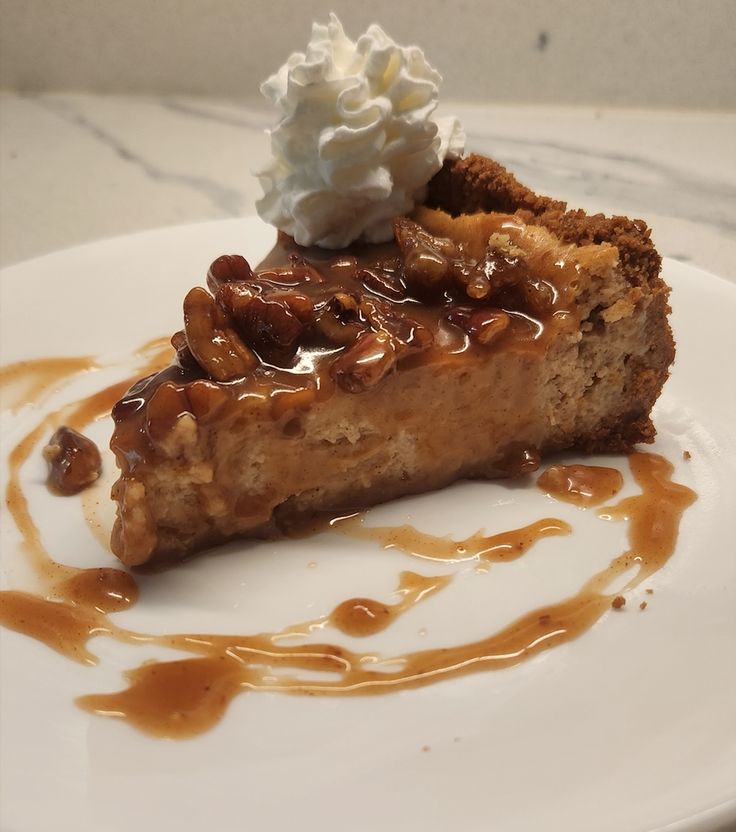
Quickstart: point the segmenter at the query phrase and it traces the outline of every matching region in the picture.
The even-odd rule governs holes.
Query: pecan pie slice
[[[396,218],[392,243],[333,251],[300,248],[283,234],[263,264],[255,270],[240,256],[222,256],[211,265],[206,288],[192,288],[184,302],[184,329],[173,337],[177,364],[136,384],[115,407],[112,446],[122,473],[112,492],[119,509],[112,542],[114,552],[128,565],[184,554],[237,535],[270,536],[318,513],[352,510],[408,494],[440,488],[460,478],[511,476],[534,470],[541,455],[571,447],[582,451],[624,451],[655,436],[649,415],[667,377],[675,349],[667,319],[669,289],[659,276],[660,260],[643,221],[589,215],[530,192],[494,161],[473,156],[448,163],[429,185],[426,205],[409,217]]]

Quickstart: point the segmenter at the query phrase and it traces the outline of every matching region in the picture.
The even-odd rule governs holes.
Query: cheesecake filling
[[[521,475],[539,466],[539,451],[567,447],[577,434],[586,435],[599,416],[575,400],[585,392],[578,367],[581,333],[603,299],[612,304],[629,291],[617,271],[618,251],[608,244],[577,246],[562,243],[542,228],[525,225],[518,216],[498,213],[453,217],[436,210],[420,209],[412,217],[395,220],[395,241],[377,246],[356,245],[338,253],[303,248],[282,234],[270,255],[254,271],[241,256],[221,256],[210,268],[207,288],[193,288],[184,302],[185,328],[173,337],[177,364],[136,384],[113,409],[115,428],[111,443],[122,473],[112,495],[120,503],[112,548],[127,564],[188,550],[238,534],[274,535],[322,510],[356,509],[408,493],[442,487],[459,478]],[[592,398],[609,395],[606,384],[595,385]]]

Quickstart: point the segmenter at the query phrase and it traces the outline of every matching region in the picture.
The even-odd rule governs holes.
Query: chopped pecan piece
[[[186,395],[190,409],[198,422],[205,422],[216,414],[229,398],[228,393],[221,387],[208,380],[200,379],[189,383],[186,387]]]
[[[524,281],[519,284],[518,289],[522,297],[524,305],[528,308],[532,315],[541,316],[548,314],[553,310],[557,294],[555,288],[549,283],[539,278],[529,276]]]
[[[330,270],[335,276],[344,280],[349,280],[354,278],[357,272],[358,266],[358,261],[356,257],[350,256],[345,256],[331,262],[330,266]]]
[[[394,340],[394,345],[397,349],[397,354],[399,358],[408,351],[420,351],[429,347],[433,341],[432,333],[424,326],[417,321],[402,313],[396,315],[391,304],[376,298],[363,297],[360,303],[360,309],[362,314],[374,330],[387,332]]]
[[[357,393],[375,386],[396,364],[396,350],[391,336],[386,332],[365,332],[333,362],[330,372],[333,378],[347,392]]]
[[[310,283],[325,283],[325,277],[308,261],[302,256],[295,254],[289,256],[290,266],[272,267],[267,267],[259,270],[256,275],[255,280],[261,286],[260,292],[265,287],[290,290],[302,285]]]
[[[315,329],[332,343],[342,345],[352,344],[365,327],[360,315],[359,299],[355,295],[344,292],[336,292],[323,306],[315,320]]]
[[[184,315],[187,344],[196,361],[211,378],[217,381],[229,381],[246,376],[258,363],[256,356],[241,340],[235,331],[228,323],[223,312],[216,304],[213,297],[203,288],[196,287],[187,294],[184,303]]]
[[[188,345],[185,332],[181,330],[172,335],[171,344],[176,352],[176,362],[182,369],[189,370],[197,369],[199,366]]]
[[[102,465],[100,453],[95,443],[80,433],[66,426],[62,426],[52,436],[42,453],[49,466],[48,483],[52,490],[64,495],[73,495],[95,482],[100,476]]]
[[[290,361],[297,351],[299,340],[306,327],[292,309],[287,296],[259,295],[250,299],[234,316],[234,321],[238,329],[243,335],[248,344],[265,361],[279,364]]]
[[[505,248],[499,250],[490,246],[478,262],[458,260],[453,263],[453,274],[456,283],[471,300],[486,300],[494,293],[506,287],[520,285],[529,277],[525,262],[516,254],[509,253]],[[514,252],[519,250],[514,248]]]
[[[408,287],[420,295],[437,296],[445,287],[446,279],[451,269],[451,258],[457,254],[456,246],[450,240],[434,237],[416,223],[405,217],[399,217],[394,222],[394,234],[404,260],[404,277]]]
[[[447,320],[467,333],[473,341],[486,345],[493,343],[509,326],[510,318],[506,312],[493,308],[486,308],[474,309],[466,307],[459,307],[451,311],[447,316]]]
[[[207,284],[213,294],[215,294],[218,288],[226,283],[250,281],[253,277],[253,272],[248,262],[241,255],[223,255],[215,260],[210,267],[207,276]]]

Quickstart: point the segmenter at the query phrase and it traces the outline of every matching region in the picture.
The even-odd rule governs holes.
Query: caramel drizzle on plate
[[[338,520],[332,524],[337,530],[353,538],[376,542],[386,549],[395,548],[420,558],[445,562],[458,562],[476,560],[487,562],[510,562],[520,557],[535,543],[543,538],[568,534],[573,530],[569,524],[556,518],[545,518],[520,528],[488,536],[478,532],[460,541],[424,533],[409,525],[381,527],[365,527],[361,515]]]
[[[74,356],[34,359],[20,361],[0,367],[0,388],[3,394],[3,406],[14,411],[27,402],[37,401],[45,393],[54,387],[59,386],[75,375],[96,370],[99,366],[93,358],[88,356]]]
[[[80,569],[55,562],[45,549],[21,485],[19,470],[46,432],[63,421],[77,429],[107,411],[131,381],[125,380],[47,416],[11,450],[8,504],[21,534],[30,563],[45,584],[46,596],[7,590],[0,593],[0,624],[35,638],[72,659],[88,665],[97,661],[86,646],[91,638],[102,635],[124,642],[154,644],[186,651],[195,657],[147,663],[127,673],[128,687],[116,693],[87,695],[77,700],[82,709],[122,719],[150,734],[171,737],[189,737],[207,730],[222,718],[231,700],[241,692],[271,691],[298,695],[369,695],[416,687],[470,673],[509,667],[583,634],[611,608],[613,596],[608,589],[612,582],[633,567],[637,570],[622,591],[631,590],[665,564],[673,553],[683,511],[697,498],[693,490],[672,481],[673,466],[658,454],[636,453],[629,457],[630,468],[642,492],[598,512],[604,520],[628,520],[630,548],[589,580],[576,595],[525,614],[497,632],[474,642],[384,657],[328,643],[282,644],[285,639],[305,638],[329,627],[352,636],[365,636],[382,630],[399,616],[448,585],[451,576],[430,577],[404,571],[398,588],[399,602],[387,603],[369,598],[353,598],[338,605],[328,616],[274,633],[239,635],[175,634],[157,636],[121,629],[110,620],[110,614],[133,607],[139,593],[134,577],[119,569]],[[358,519],[338,530],[431,560],[449,562],[473,559],[498,562],[514,560],[541,538],[570,532],[564,521],[548,518],[520,529],[489,536],[478,533],[461,542],[433,536],[405,526],[398,529],[364,527]],[[300,675],[317,671],[325,678]],[[150,359],[150,365],[161,361],[160,355]]]

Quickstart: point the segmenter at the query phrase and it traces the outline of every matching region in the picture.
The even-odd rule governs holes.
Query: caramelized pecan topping
[[[356,393],[375,386],[383,377],[393,369],[397,359],[394,341],[387,332],[364,332],[331,365],[331,376],[346,391]]]
[[[194,288],[185,301],[185,330],[172,338],[180,368],[193,371],[198,365],[215,382],[241,379],[264,364],[272,368],[293,368],[301,350],[338,355],[331,359],[331,376],[343,389],[355,392],[373,386],[407,356],[431,348],[436,325],[443,320],[465,332],[475,344],[493,346],[511,328],[510,312],[524,309],[531,318],[549,315],[558,298],[553,285],[530,275],[525,252],[516,246],[507,233],[491,233],[484,250],[482,239],[461,236],[459,241],[433,234],[413,220],[403,217],[394,220],[395,249],[377,249],[375,260],[360,251],[331,257],[325,252],[315,252],[313,263],[302,248],[288,255],[288,266],[264,267],[255,273],[244,258],[233,254],[220,257],[211,265],[207,280],[211,293]],[[282,239],[287,253],[297,248]]]
[[[405,217],[399,217],[394,222],[394,234],[403,258],[404,266],[404,276],[407,286],[421,297],[436,297],[442,294],[446,287],[447,279],[451,270],[451,259],[457,256],[457,247],[450,239],[435,237],[416,223]]]
[[[184,303],[184,315],[186,340],[189,349],[199,365],[210,377],[217,381],[229,381],[246,376],[258,363],[256,356],[242,341],[227,320],[212,296],[204,288],[196,287],[187,294]]]
[[[234,317],[235,325],[251,348],[266,362],[280,364],[287,363],[296,353],[299,340],[305,328],[300,318],[293,310],[288,296],[279,297],[258,295],[251,298],[238,309]]]
[[[253,275],[250,265],[245,258],[239,255],[223,255],[215,260],[211,265],[207,275],[207,284],[213,294],[215,294],[220,286],[228,283],[237,282],[243,282],[251,280]]]

